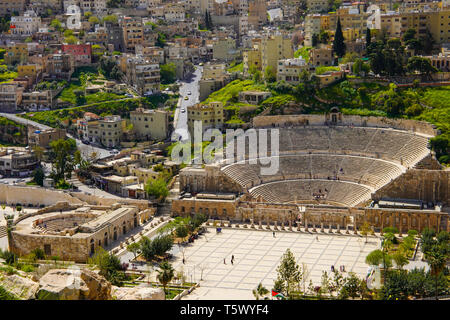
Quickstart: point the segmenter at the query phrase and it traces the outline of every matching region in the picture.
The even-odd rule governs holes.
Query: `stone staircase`
[[[0,238],[6,237],[7,235],[7,226],[5,225],[0,225]]]

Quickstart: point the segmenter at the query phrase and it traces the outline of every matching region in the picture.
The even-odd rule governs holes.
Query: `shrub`
[[[395,227],[387,227],[383,229],[383,233],[389,233],[398,234],[399,232],[399,230]]]
[[[32,251],[32,252],[35,256],[37,260],[42,260],[46,259],[44,251],[41,248],[37,248]]]
[[[21,266],[21,270],[25,272],[33,272],[35,270],[34,266],[27,264],[23,264],[25,265]]]

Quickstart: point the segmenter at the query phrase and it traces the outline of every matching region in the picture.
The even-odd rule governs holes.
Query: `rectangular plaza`
[[[306,288],[311,280],[316,286],[320,284],[322,271],[330,272],[333,265],[337,271],[342,264],[346,267],[344,276],[353,271],[360,277],[365,277],[368,267],[365,263],[365,258],[370,251],[377,249],[380,245],[380,241],[372,236],[365,244],[365,238],[359,236],[321,233],[276,232],[274,237],[272,231],[247,230],[243,229],[222,229],[222,233],[216,233],[215,228],[208,228],[208,232],[193,243],[186,247],[184,254],[186,264],[182,264],[182,253],[178,252],[175,256],[174,266],[177,271],[183,268],[189,280],[199,280],[203,269],[203,280],[200,287],[185,299],[253,299],[252,290],[261,282],[267,289],[271,289],[277,274],[276,270],[283,254],[288,248],[293,252],[298,264],[307,266]],[[234,255],[234,264],[230,264],[232,255]]]

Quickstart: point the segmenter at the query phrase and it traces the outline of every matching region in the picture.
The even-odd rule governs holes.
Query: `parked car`
[[[184,100],[189,100],[189,97],[185,96]]]

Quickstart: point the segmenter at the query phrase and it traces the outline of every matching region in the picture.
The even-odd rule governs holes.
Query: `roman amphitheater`
[[[37,248],[43,249],[46,255],[50,257],[56,256],[66,261],[85,262],[100,247],[107,249],[121,237],[125,237],[134,229],[149,219],[154,215],[156,208],[150,207],[148,201],[125,199],[111,199],[93,196],[78,192],[65,192],[40,188],[0,185],[0,203],[10,206],[21,205],[25,211],[15,215],[9,240],[9,249],[20,256],[27,255]],[[4,221],[0,220],[0,226]]]
[[[409,120],[398,120],[376,117],[344,116],[336,109],[325,115],[261,116],[253,119],[253,128],[279,128],[279,171],[273,175],[261,175],[260,158],[250,165],[247,152],[246,159],[232,164],[218,163],[201,167],[184,168],[180,174],[180,184],[181,196],[171,204],[174,214],[186,215],[195,212],[202,212],[225,225],[237,222],[253,228],[291,229],[296,227],[314,231],[327,229],[331,232],[356,232],[366,222],[376,231],[380,232],[384,227],[391,226],[398,228],[401,233],[412,229],[421,230],[427,226],[438,230],[450,230],[450,224],[447,206],[450,198],[449,189],[450,172],[439,165],[429,147],[429,140],[438,133],[433,126],[427,123]]]

